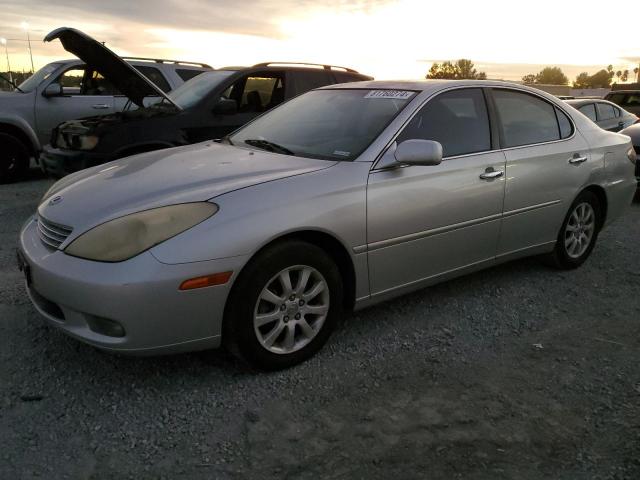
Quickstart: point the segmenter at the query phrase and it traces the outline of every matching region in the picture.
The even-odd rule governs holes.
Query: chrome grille
[[[37,223],[38,233],[43,243],[50,247],[57,249],[67,238],[72,233],[72,228],[67,226],[62,225],[51,222],[38,214]]]

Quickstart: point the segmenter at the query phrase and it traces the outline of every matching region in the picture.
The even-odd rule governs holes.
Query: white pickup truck
[[[77,59],[53,62],[43,67],[11,92],[0,92],[0,184],[20,178],[29,167],[30,157],[37,158],[42,146],[49,142],[52,129],[63,121],[122,111],[128,102],[127,96],[121,95],[96,69]],[[128,62],[163,91],[170,91],[202,72],[212,69],[206,64],[147,58],[124,58]]]

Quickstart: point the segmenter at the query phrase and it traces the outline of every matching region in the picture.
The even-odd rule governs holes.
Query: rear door
[[[510,255],[529,248],[546,245],[555,241],[562,222],[575,196],[588,179],[593,169],[603,167],[602,155],[596,158],[591,157],[587,143],[575,128],[567,115],[558,107],[538,95],[513,89],[503,89],[493,88],[492,93],[499,121],[501,144],[506,157],[506,186],[504,204],[504,213],[497,256]]]
[[[369,177],[367,193],[367,232],[371,294],[380,294],[401,287],[421,284],[444,273],[493,261],[499,234],[503,203],[505,158],[502,152],[496,149],[498,139],[492,138],[487,105],[482,88],[464,88],[441,93],[422,107],[397,137],[396,144],[411,139],[427,139],[442,143],[444,158],[438,166],[406,166],[372,171]],[[393,155],[393,146],[385,155]]]
[[[45,97],[39,93],[36,97],[35,111],[37,131],[40,141],[44,144],[49,143],[52,129],[62,122],[97,115],[108,114],[114,112],[114,98],[112,85],[98,72],[84,65],[77,65],[68,68],[57,77],[43,84],[42,90],[52,83],[59,83],[63,88],[63,96]]]

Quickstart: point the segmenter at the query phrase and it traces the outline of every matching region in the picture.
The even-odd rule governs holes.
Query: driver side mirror
[[[214,106],[213,111],[214,114],[228,115],[236,113],[238,109],[236,100],[221,97],[217,104]]]
[[[399,144],[394,152],[394,156],[397,163],[409,165],[433,166],[441,163],[443,154],[442,145],[437,141],[417,139],[410,139]]]
[[[56,82],[53,83],[49,84],[45,89],[43,93],[44,98],[45,97],[51,97],[62,96],[63,94],[63,89],[62,85]]]

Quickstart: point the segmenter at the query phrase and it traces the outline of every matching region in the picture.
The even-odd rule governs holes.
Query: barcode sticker
[[[366,94],[364,98],[394,99],[405,100],[410,98],[416,93],[412,91],[394,90],[371,90]]]

